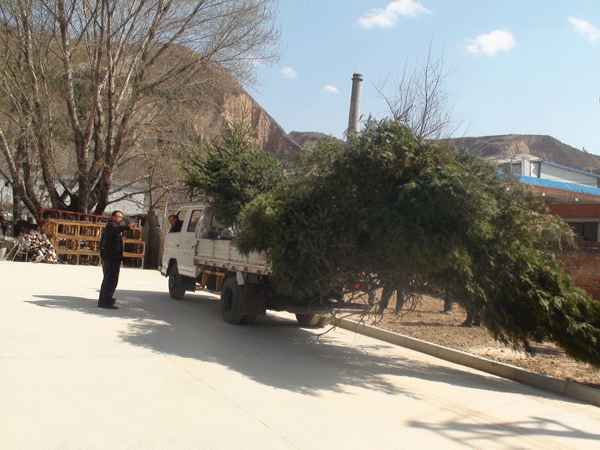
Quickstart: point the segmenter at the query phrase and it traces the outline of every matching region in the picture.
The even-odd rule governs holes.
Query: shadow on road
[[[402,388],[413,378],[438,382],[441,390],[446,385],[465,386],[475,389],[532,394],[532,389],[507,380],[439,365],[397,356],[393,353],[394,346],[386,343],[349,345],[333,332],[321,335],[327,328],[315,330],[300,328],[294,320],[271,315],[258,318],[255,324],[239,326],[226,324],[221,320],[218,297],[188,292],[184,301],[173,301],[166,292],[117,290],[119,310],[105,310],[97,307],[97,301],[79,297],[37,295],[38,300],[29,302],[41,307],[66,309],[104,317],[108,320],[126,320],[127,324],[120,336],[123,342],[166,355],[219,364],[258,382],[276,388],[318,396],[323,391],[347,392],[352,388],[364,388],[392,394],[412,395],[410,387]],[[539,396],[554,397],[550,394],[539,391]]]
[[[476,423],[467,418],[436,422],[412,421],[407,423],[408,427],[425,429],[458,442],[466,447],[478,447],[478,441],[499,441],[505,437],[519,436],[524,439],[535,439],[539,436],[575,439],[586,441],[600,441],[600,433],[589,433],[564,424],[559,419],[555,420],[539,417],[532,417],[528,420],[504,422]],[[537,443],[541,448],[546,445],[547,441]]]
[[[358,396],[365,389],[400,397],[412,397],[438,406],[438,411],[457,411],[449,421],[437,416],[425,416],[403,426],[426,429],[453,439],[458,435],[462,436],[459,446],[482,448],[477,439],[499,440],[498,447],[503,436],[521,436],[531,440],[544,436],[596,442],[600,439],[598,431],[593,433],[567,426],[561,417],[539,418],[525,412],[526,419],[499,423],[485,420],[477,407],[473,407],[473,416],[461,414],[460,401],[445,400],[443,393],[455,386],[464,387],[469,396],[485,398],[486,391],[540,396],[542,403],[558,397],[514,382],[449,365],[443,361],[423,362],[409,352],[398,352],[393,345],[356,337],[356,342],[348,343],[338,332],[319,336],[323,329],[317,331],[300,328],[294,320],[272,315],[259,318],[253,326],[234,326],[224,323],[220,316],[218,299],[214,296],[187,293],[184,301],[173,301],[166,292],[147,291],[142,283],[139,289],[117,290],[119,310],[104,310],[97,307],[97,291],[93,288],[81,296],[37,295],[29,303],[40,307],[72,312],[70,319],[76,321],[84,315],[91,315],[110,324],[110,330],[121,330],[117,344],[142,348],[172,360],[184,368],[203,369],[202,363],[219,365],[265,386],[314,397],[330,392],[342,392]],[[414,384],[423,380],[432,382],[432,389],[425,390]],[[509,397],[501,407],[510,408],[513,399]],[[562,397],[562,402],[579,403]],[[44,315],[52,321],[52,314]],[[97,285],[99,277],[94,274]]]

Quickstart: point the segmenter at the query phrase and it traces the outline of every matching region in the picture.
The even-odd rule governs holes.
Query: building
[[[112,191],[109,196],[110,203],[106,209],[106,214],[116,210],[121,210],[128,217],[137,217],[146,214],[149,208],[149,201],[146,188],[129,185],[122,185],[117,182],[112,184]],[[5,214],[12,216],[13,193],[9,181],[0,174],[0,207],[4,209]],[[36,190],[43,200],[45,188],[42,181],[37,182]],[[24,217],[29,216],[27,209],[23,207],[22,214]],[[50,202],[44,202],[43,207],[50,207]],[[62,188],[57,183],[57,189]]]
[[[487,160],[497,166],[501,172],[512,174],[531,191],[540,195],[547,203],[551,213],[557,215],[570,225],[577,235],[587,242],[600,242],[600,175],[592,172],[579,170],[552,163],[530,155],[516,155],[508,158],[493,158]]]
[[[563,263],[563,267],[575,285],[584,289],[595,299],[600,300],[600,190],[600,176],[590,171],[578,170],[548,162],[529,155],[517,155],[507,158],[490,160],[500,171],[515,175],[529,190],[538,194],[545,199],[551,214],[557,215],[569,224],[580,240],[578,249],[563,248],[555,251],[555,257]]]

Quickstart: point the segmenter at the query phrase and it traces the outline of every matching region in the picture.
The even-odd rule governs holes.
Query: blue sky
[[[281,23],[283,57],[277,65],[260,68],[258,74],[260,85],[249,92],[286,131],[316,131],[342,138],[348,122],[352,74],[363,74],[361,115],[381,118],[389,115],[384,101],[379,98],[374,86],[385,76],[400,78],[406,64],[411,71],[416,61],[425,61],[430,44],[434,55],[443,52],[447,76],[445,88],[457,115],[464,117],[463,125],[455,136],[481,136],[511,134],[534,134],[549,135],[569,145],[600,156],[600,1],[450,0],[344,0],[279,0],[279,19]]]

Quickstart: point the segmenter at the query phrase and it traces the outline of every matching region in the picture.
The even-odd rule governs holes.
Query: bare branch
[[[83,212],[101,212],[106,205],[115,173],[136,154],[142,154],[150,140],[141,141],[148,131],[172,126],[168,120],[162,120],[163,108],[192,86],[202,83],[202,73],[226,69],[237,79],[248,77],[252,71],[253,61],[272,62],[280,56],[275,46],[280,34],[274,23],[276,0],[3,0],[0,4],[0,57],[9,63],[3,66],[0,87],[5,94],[0,99],[2,110],[11,124],[4,136],[7,146],[0,154],[5,159],[11,158],[16,168],[14,182],[20,183],[24,193],[33,182],[39,165],[54,208],[68,208]],[[161,182],[166,179],[153,173],[152,160],[145,158],[146,178]],[[65,187],[60,195],[56,190],[57,181]],[[76,186],[69,188],[71,180],[76,180]],[[167,158],[163,164],[173,164]],[[17,117],[9,111],[16,109]]]
[[[445,81],[449,74],[445,69],[443,52],[434,57],[430,43],[427,56],[424,63],[417,62],[412,72],[408,72],[408,65],[406,60],[401,77],[391,81],[392,87],[388,89],[390,81],[390,75],[383,77],[374,86],[380,98],[384,100],[392,117],[407,127],[417,136],[424,139],[440,139],[450,137],[462,126],[462,118],[455,116],[451,98],[445,91]]]

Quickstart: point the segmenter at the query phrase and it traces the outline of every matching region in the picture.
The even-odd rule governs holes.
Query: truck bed
[[[264,254],[256,253],[251,253],[247,256],[242,255],[233,244],[231,240],[222,240],[198,239],[194,259],[194,263],[198,266],[205,266],[230,270],[261,274],[266,274],[270,273],[271,268]]]

